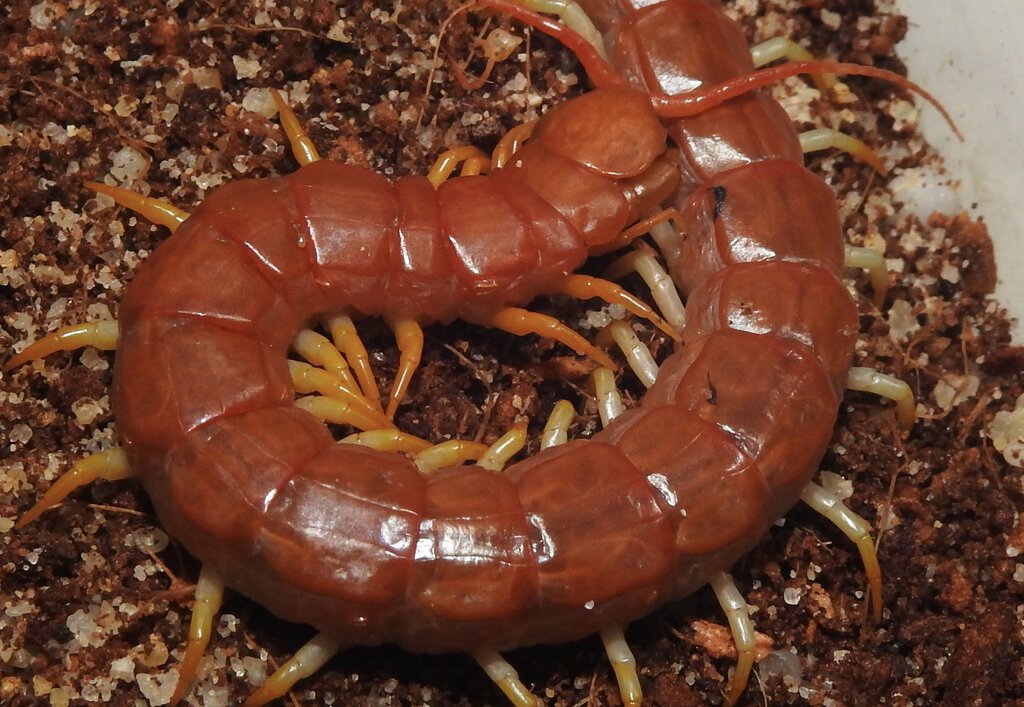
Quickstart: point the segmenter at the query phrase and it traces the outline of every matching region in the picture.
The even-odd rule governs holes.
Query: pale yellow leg
[[[845,250],[845,263],[846,267],[866,269],[873,291],[872,301],[875,306],[881,308],[884,302],[888,289],[888,271],[885,261],[884,254],[874,249],[846,245]]]
[[[515,707],[541,707],[543,703],[522,683],[516,671],[498,652],[491,650],[481,650],[474,653],[473,657],[490,678],[502,691]]]
[[[326,422],[354,427],[361,430],[375,430],[390,427],[392,423],[375,411],[371,413],[367,412],[362,401],[358,403],[334,397],[329,397],[317,395],[309,395],[295,399],[293,404],[320,419]]]
[[[393,422],[374,407],[360,395],[354,394],[346,388],[341,380],[332,372],[321,369],[299,361],[289,360],[288,365],[293,384],[297,393],[304,395],[316,392],[324,396],[324,400],[332,400],[337,404],[332,407],[330,403],[315,403],[320,410],[335,410],[328,419],[347,416],[349,421],[343,424],[349,424],[365,430],[394,428]]]
[[[113,320],[102,320],[63,327],[34,342],[1,366],[0,371],[9,371],[29,361],[39,359],[58,351],[70,351],[89,346],[104,350],[116,350],[119,331],[117,322]]]
[[[516,307],[503,307],[494,314],[489,322],[482,322],[486,325],[520,336],[532,333],[561,343],[574,350],[577,354],[589,357],[602,366],[615,370],[616,367],[607,354],[591,344],[587,340],[555,318]]]
[[[625,707],[640,707],[643,700],[642,690],[639,681],[635,659],[627,643],[621,626],[612,626],[604,629],[599,633],[618,683],[621,697]]]
[[[802,492],[801,499],[816,511],[832,522],[858,547],[868,583],[874,618],[877,623],[882,617],[882,588],[881,571],[874,543],[870,534],[870,527],[864,519],[845,506],[840,499],[817,484],[810,481]]]
[[[206,650],[211,636],[213,621],[222,604],[225,586],[218,573],[208,565],[203,565],[196,586],[191,622],[185,654],[178,669],[179,679],[169,703],[171,707],[175,707],[185,695],[194,677],[199,663]]]
[[[118,446],[110,449],[91,455],[76,462],[68,471],[61,475],[36,503],[15,523],[15,528],[19,529],[38,518],[42,513],[60,503],[72,492],[78,488],[99,479],[114,481],[130,478],[132,473],[123,449]]]
[[[290,143],[293,155],[300,165],[304,166],[321,159],[312,141],[301,125],[293,111],[277,90],[271,89],[270,93],[278,109],[281,125]]]
[[[410,434],[401,432],[396,429],[374,430],[353,434],[341,439],[339,443],[360,445],[383,452],[415,454],[423,451],[431,447],[430,442]]]
[[[87,181],[83,184],[88,188],[111,198],[118,204],[130,209],[154,224],[165,226],[173,233],[188,218],[189,214],[166,201],[144,196],[130,190],[92,181]]]
[[[497,472],[501,471],[507,462],[519,452],[525,446],[527,439],[527,429],[525,424],[517,424],[496,441],[479,457],[477,464],[485,469]]]
[[[321,632],[299,649],[296,654],[271,675],[267,682],[245,701],[244,707],[259,707],[284,695],[300,680],[311,675],[321,668],[339,651],[343,644],[337,637]]]
[[[837,149],[872,167],[877,173],[884,176],[888,171],[878,154],[866,144],[860,140],[837,130],[826,128],[819,128],[799,134],[799,138],[803,152],[806,153],[831,149]]]
[[[542,435],[540,445],[541,449],[565,444],[568,439],[568,431],[576,413],[575,409],[568,400],[559,400],[552,409]]]
[[[607,368],[602,367],[596,369],[592,374],[595,387],[595,395],[597,399],[599,415],[603,426],[607,426],[613,419],[622,413],[625,409],[621,396],[615,383],[614,372]]]
[[[682,331],[686,321],[686,311],[674,281],[651,250],[645,246],[637,246],[634,250],[615,260],[604,273],[604,277],[609,279],[620,278],[632,272],[639,274],[649,288],[654,301],[668,325],[676,332]],[[668,224],[660,224],[651,230],[652,235],[662,226],[672,231]]]
[[[756,644],[753,627],[746,602],[736,586],[732,577],[723,571],[712,576],[709,582],[730,624],[738,654],[736,669],[730,682],[729,690],[725,697],[725,703],[731,706],[736,702],[745,690],[754,661]]]
[[[648,305],[643,301],[625,290],[617,284],[608,280],[584,275],[569,275],[558,290],[563,293],[581,300],[593,298],[598,298],[609,304],[617,304],[637,316],[649,321],[675,340],[680,341],[679,333],[667,323]]]
[[[373,404],[379,408],[380,396],[376,381],[369,363],[369,357],[350,317],[342,315],[329,319],[326,324],[336,348],[341,351],[352,368],[365,397]]]
[[[415,454],[413,460],[420,472],[427,473],[445,467],[458,465],[470,460],[480,459],[488,450],[488,446],[474,441],[456,439],[433,445]]]
[[[623,353],[629,366],[644,385],[649,388],[653,385],[658,373],[659,368],[650,350],[637,336],[630,324],[623,321],[614,321],[605,329]]]
[[[466,176],[478,175],[489,170],[491,163],[491,158],[478,148],[471,146],[460,146],[446,151],[441,154],[426,175],[429,182],[436,188],[450,177],[459,164],[463,164],[461,175]]]
[[[852,367],[849,373],[846,384],[847,389],[865,392],[870,392],[894,401],[897,407],[897,417],[901,426],[905,430],[912,428],[916,419],[916,403],[914,393],[906,382],[892,376],[864,367]]]
[[[572,0],[522,0],[521,4],[535,12],[556,15],[564,24],[578,33],[597,50],[601,57],[607,59],[603,40],[600,33],[578,3]]]
[[[393,327],[400,354],[399,367],[391,391],[386,414],[389,419],[393,418],[398,406],[408,390],[412,377],[420,362],[424,343],[424,336],[421,328],[415,320],[399,320],[394,323]]]
[[[791,61],[811,61],[816,58],[807,50],[792,40],[784,37],[776,37],[751,47],[751,54],[755,67],[761,68],[774,61],[784,59]],[[829,74],[811,76],[817,88],[823,92],[834,86],[838,81],[834,75]]]

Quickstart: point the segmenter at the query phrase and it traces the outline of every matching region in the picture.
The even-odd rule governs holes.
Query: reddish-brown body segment
[[[613,63],[637,90],[602,89],[552,111],[508,167],[490,176],[452,179],[435,191],[420,177],[390,182],[363,169],[318,161],[278,180],[237,182],[217,189],[141,268],[122,304],[113,399],[125,448],[166,529],[233,586],[286,619],[314,625],[354,645],[393,642],[416,651],[466,651],[570,640],[644,615],[666,601],[686,595],[735,562],[796,499],[818,465],[832,428],[856,333],[856,310],[837,277],[844,252],[837,211],[829,188],[803,168],[797,137],[778,104],[758,92],[666,126],[675,147],[666,153],[665,132],[641,92],[681,92],[753,70],[743,36],[711,0],[674,0],[637,9],[625,1],[588,0],[582,3],[605,33]],[[673,193],[683,215],[683,252],[672,276],[690,294],[684,347],[666,360],[649,395],[592,439],[548,449],[495,475],[475,466],[447,468],[424,477],[406,457],[334,442],[323,423],[295,407],[285,354],[297,329],[321,316],[344,313],[428,322],[461,318],[484,323],[497,308],[550,292],[586,258],[589,246],[606,242]]]

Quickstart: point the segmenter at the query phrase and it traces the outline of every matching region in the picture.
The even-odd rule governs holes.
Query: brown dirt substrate
[[[456,18],[440,42],[442,65],[425,96],[437,29],[455,3],[331,3],[224,3],[13,0],[0,24],[0,354],[59,325],[115,315],[123,284],[166,234],[100,202],[81,183],[113,174],[188,210],[220,182],[294,170],[276,120],[247,109],[266,104],[257,88],[284,87],[323,155],[395,174],[424,171],[445,146],[470,142],[488,150],[505,130],[582,87],[570,54],[535,33],[477,92],[458,87],[445,57],[465,58],[481,17]],[[732,569],[760,632],[771,639],[774,654],[762,663],[741,703],[836,705],[1024,705],[1024,582],[1021,468],[1008,465],[986,435],[994,417],[1024,393],[1024,349],[1010,345],[1007,318],[988,298],[995,275],[991,246],[981,222],[954,214],[922,223],[898,208],[882,179],[843,155],[826,155],[811,163],[837,189],[851,240],[886,245],[893,285],[882,312],[863,297],[858,362],[908,380],[919,399],[921,417],[909,435],[899,433],[890,406],[863,394],[849,394],[823,468],[852,483],[851,506],[878,528],[886,598],[882,623],[865,620],[863,571],[855,549],[828,521],[799,506]],[[90,352],[56,355],[0,378],[0,704],[163,704],[184,644],[196,564],[172,539],[167,547],[143,493],[131,482],[94,484],[22,531],[11,526],[70,462],[117,439],[107,394],[112,356]],[[492,440],[524,413],[536,433],[555,399],[568,396],[583,411],[573,431],[592,430],[596,416],[586,393],[588,366],[554,346],[458,324],[429,329],[425,362],[398,420],[406,430],[440,441],[447,436]],[[500,705],[504,701],[468,657],[418,657],[389,648],[347,650],[293,692],[293,703],[349,705]],[[649,705],[718,704],[731,660],[714,651],[722,615],[710,590],[634,623],[628,630]],[[817,55],[900,68],[891,52],[905,25],[881,0],[727,3],[758,10],[743,20],[753,39],[783,33],[802,38]],[[236,594],[224,606],[191,702],[206,705],[233,704],[253,690],[252,682],[309,638],[309,629],[281,622]],[[524,649],[508,655],[528,684],[551,705],[616,705],[620,702],[599,642],[595,639],[568,645]],[[850,103],[815,102],[813,122],[841,124],[878,116],[867,138],[904,169],[934,160],[888,85],[853,80]],[[383,326],[365,324],[382,384],[391,380],[397,355]],[[578,321],[582,307],[556,300],[538,305],[570,322]]]

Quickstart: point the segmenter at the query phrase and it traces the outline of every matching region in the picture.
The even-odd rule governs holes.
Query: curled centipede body
[[[657,89],[642,68],[658,48],[641,42],[694,17],[710,44],[667,62],[679,75],[698,57],[722,71],[691,80],[714,85],[752,71],[745,44],[712,2],[665,2],[616,18],[611,9],[584,4],[610,37],[612,61],[638,88],[606,87],[552,111],[505,169],[489,177],[453,178],[435,191],[421,178],[388,182],[365,171],[316,160],[289,178],[232,184],[214,192],[144,266],[121,305],[114,397],[130,467],[142,479],[164,525],[223,580],[286,618],[315,625],[340,645],[394,641],[413,650],[484,652],[538,642],[559,642],[621,625],[721,575],[800,495],[825,448],[849,365],[856,328],[854,306],[837,277],[844,251],[831,191],[799,166],[800,144],[772,101],[753,96],[669,124],[672,149],[646,96]],[[459,317],[494,326],[495,312],[547,291],[585,258],[588,246],[609,240],[676,189],[685,239],[671,272],[690,297],[684,348],[664,362],[656,382],[640,406],[623,414],[592,439],[551,448],[496,475],[475,466],[449,468],[423,476],[405,456],[333,442],[322,423],[292,405],[293,385],[283,354],[300,326],[314,317],[355,314],[417,324]],[[721,163],[700,152],[702,125],[731,146],[739,162]],[[721,128],[763,131],[773,146],[755,151]],[[497,240],[517,247],[494,254],[487,246]],[[327,558],[323,565],[294,561],[302,555]],[[201,275],[205,288],[180,284]],[[613,120],[594,128],[593,115]],[[762,376],[742,376],[756,365]]]

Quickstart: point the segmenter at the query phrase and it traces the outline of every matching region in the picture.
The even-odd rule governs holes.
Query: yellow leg
[[[321,159],[311,139],[302,127],[295,114],[277,90],[271,89],[270,93],[278,109],[281,125],[290,143],[293,155],[300,165],[304,166]]]
[[[13,369],[29,361],[39,359],[58,351],[70,351],[89,346],[104,350],[115,350],[119,333],[117,321],[111,320],[103,320],[63,327],[30,344],[27,348],[4,363],[0,370],[5,372]]]
[[[751,47],[751,54],[755,67],[760,68],[776,60],[785,59],[789,61],[807,61],[815,59],[814,55],[792,40],[784,37],[776,37]],[[834,86],[837,82],[837,78],[830,74],[824,74],[811,77],[817,88],[823,92]]]
[[[559,400],[552,409],[543,432],[540,445],[541,449],[565,444],[568,439],[568,431],[576,413],[574,408],[568,400]]]
[[[362,404],[338,398],[318,395],[309,395],[295,400],[294,405],[327,422],[354,427],[361,430],[376,430],[390,427],[392,423],[376,412],[368,413]]]
[[[845,267],[861,268],[865,270],[872,285],[873,292],[872,301],[876,307],[881,308],[884,303],[888,288],[888,271],[883,253],[870,248],[852,246],[846,245],[845,250]]]
[[[421,452],[431,447],[430,442],[410,434],[401,432],[396,429],[388,429],[386,430],[373,430],[352,434],[338,441],[343,444],[353,444],[368,447],[381,452],[415,454]]]
[[[517,335],[535,334],[564,344],[580,355],[587,356],[603,366],[613,370],[617,368],[605,352],[597,348],[577,333],[555,318],[516,307],[505,307],[498,310],[489,321],[480,323]]]
[[[570,275],[565,280],[559,291],[565,294],[583,300],[593,298],[598,298],[609,304],[618,304],[634,315],[649,321],[675,340],[681,341],[679,334],[656,313],[650,306],[615,283],[607,280],[584,275]]]
[[[516,126],[509,130],[501,139],[492,153],[491,160],[491,168],[496,169],[504,167],[512,156],[532,134],[538,121],[531,121]]]
[[[458,465],[470,460],[480,459],[488,451],[488,447],[484,444],[467,440],[454,439],[427,448],[415,454],[413,461],[421,473],[427,473],[445,467]]]
[[[897,407],[897,417],[903,430],[908,430],[912,428],[916,419],[916,403],[914,393],[906,382],[892,376],[864,367],[852,367],[849,372],[846,385],[847,389],[865,392],[870,392],[894,401]]]
[[[860,140],[837,130],[826,128],[820,128],[800,133],[799,138],[803,152],[805,153],[830,149],[837,149],[847,153],[856,159],[870,166],[880,175],[886,175],[888,170],[876,152]]]
[[[325,337],[309,329],[304,329],[297,334],[292,343],[292,348],[310,363],[328,370],[338,377],[344,389],[356,397],[362,397],[362,393],[359,388],[342,353]]]
[[[364,397],[379,409],[379,403],[380,397],[375,378],[369,364],[369,357],[350,317],[341,315],[328,320],[327,326],[335,346],[343,353],[346,359],[351,366],[363,392]]]
[[[111,198],[118,204],[130,209],[152,223],[167,227],[172,233],[188,218],[189,214],[165,201],[147,197],[127,189],[116,187],[93,181],[87,181],[83,184],[88,188]]]
[[[477,464],[481,467],[492,471],[499,472],[504,468],[505,464],[525,446],[527,439],[527,429],[525,423],[516,425],[491,445],[483,455],[479,457]]]
[[[535,12],[556,15],[567,26],[580,35],[597,50],[601,57],[607,59],[603,40],[600,33],[578,3],[573,0],[522,0],[521,4]]]
[[[211,635],[213,620],[222,603],[225,586],[219,575],[208,565],[203,565],[197,582],[190,627],[185,654],[179,667],[179,679],[169,703],[171,707],[175,707],[186,694],[193,679],[200,660],[206,651]]]
[[[26,512],[15,524],[16,529],[21,528],[38,518],[42,513],[63,501],[71,492],[84,485],[100,479],[113,481],[125,479],[133,476],[122,448],[116,447],[92,455],[78,461],[66,472],[56,480],[39,501]]]
[[[710,579],[710,583],[729,622],[738,654],[737,666],[730,682],[729,690],[725,697],[725,704],[730,706],[735,704],[745,690],[754,661],[756,645],[753,626],[746,603],[730,575],[724,572],[719,572]]]
[[[543,703],[535,696],[529,690],[521,681],[516,671],[498,652],[491,650],[481,650],[473,654],[474,658],[492,680],[508,698],[515,707],[540,707]]]
[[[817,484],[810,481],[800,496],[802,500],[838,527],[857,546],[862,559],[868,584],[874,619],[877,623],[882,617],[882,590],[881,571],[874,543],[870,534],[870,527],[865,520],[845,506],[840,499]]]
[[[491,163],[491,158],[476,147],[470,146],[462,146],[448,150],[441,154],[426,175],[428,180],[435,188],[448,179],[459,164],[463,163],[462,176],[468,176],[480,174],[489,170]]]
[[[415,320],[400,320],[392,324],[400,354],[399,368],[392,386],[386,414],[389,419],[393,418],[398,406],[408,390],[412,377],[420,362],[424,343],[423,331]]]
[[[300,680],[311,675],[318,670],[338,652],[342,645],[341,640],[325,633],[319,633],[302,647],[293,657],[285,663],[254,693],[245,702],[243,707],[259,707],[284,695]]]
[[[288,360],[289,370],[296,391],[301,395],[319,393],[324,401],[333,401],[334,405],[328,402],[323,403],[322,410],[335,410],[328,419],[353,425],[361,429],[387,429],[393,427],[393,423],[360,395],[352,393],[344,387],[341,380],[332,372],[323,370],[302,362]],[[349,412],[342,413],[343,408]]]
[[[603,366],[593,371],[592,376],[594,383],[599,415],[603,426],[607,426],[613,419],[624,412],[625,408],[621,396],[615,382],[615,376],[613,371]]]
[[[599,633],[616,676],[623,704],[627,707],[640,707],[643,700],[642,692],[638,677],[635,659],[625,639],[622,626],[611,626],[604,629]]]

